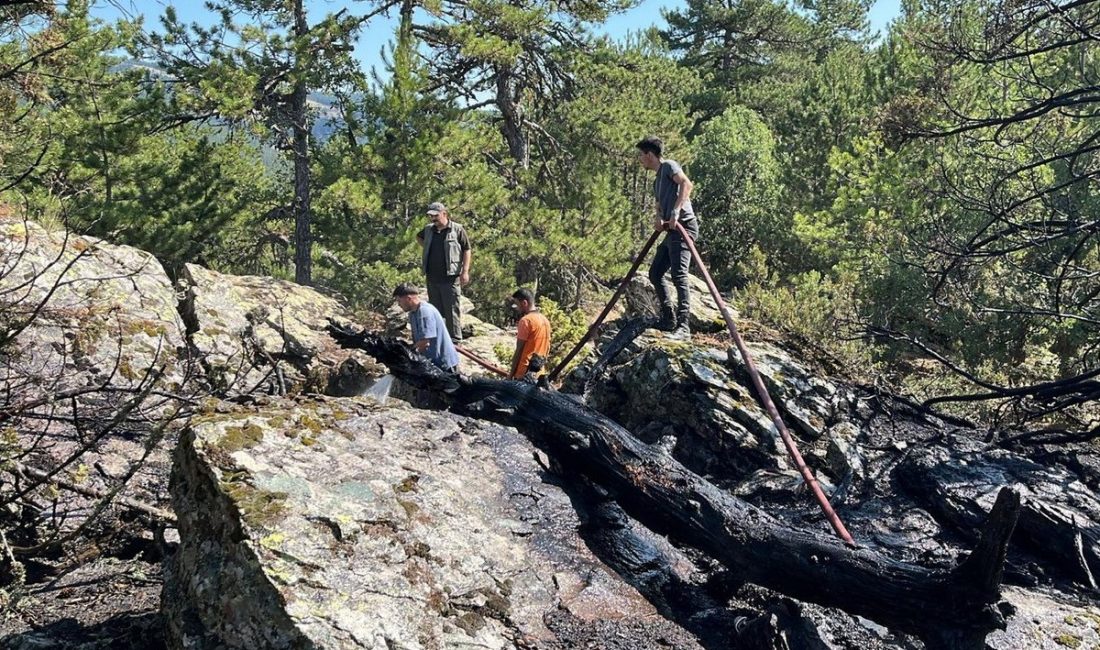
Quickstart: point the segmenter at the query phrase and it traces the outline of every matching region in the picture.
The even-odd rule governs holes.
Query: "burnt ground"
[[[160,614],[161,558],[166,547],[131,517],[129,522],[82,544],[79,553],[28,566],[28,585],[0,615],[0,648],[164,648],[163,628]],[[957,527],[945,526],[902,495],[912,489],[893,477],[896,468],[927,452],[957,445],[960,440],[994,449],[1006,448],[1041,465],[1065,469],[1094,492],[1100,491],[1100,455],[1094,443],[1047,444],[1039,437],[1008,443],[984,440],[982,433],[931,421],[882,395],[860,394],[860,450],[866,455],[865,475],[840,486],[832,501],[852,532],[863,543],[899,559],[931,566],[950,566],[973,541]],[[692,557],[697,567],[676,593],[666,592],[666,599],[684,598],[671,621],[621,621],[585,622],[562,610],[549,617],[546,624],[560,639],[553,643],[532,643],[538,650],[665,648],[688,650],[737,647],[738,630],[750,626],[805,630],[806,635],[790,648],[919,649],[922,644],[864,620],[806,603],[795,603],[769,591],[748,585],[724,585],[720,570]],[[1013,545],[1004,580],[1026,602],[1037,597],[1034,610],[1021,611],[1017,619],[1027,618],[1036,626],[1079,625],[1054,646],[1036,645],[1025,629],[1016,631],[996,648],[1091,648],[1090,623],[1069,610],[1059,610],[1050,603],[1096,607],[1097,592],[1082,587],[1030,551]],[[819,511],[807,495],[792,499],[791,476],[776,476],[743,497],[797,526],[826,530]],[[139,482],[139,496],[164,504],[152,494],[165,490],[155,477],[167,474],[165,453]],[[721,605],[722,612],[697,607],[703,591]],[[824,461],[811,455],[808,459],[817,471]],[[897,527],[883,526],[884,520],[898,523]],[[669,549],[651,538],[661,552]],[[82,506],[70,501],[73,511]],[[577,501],[590,502],[583,494]]]
[[[32,559],[22,558],[27,576],[22,587],[8,586],[0,591],[0,599],[7,593],[11,601],[0,607],[0,648],[22,649],[59,648],[163,648],[164,638],[160,608],[162,559],[173,547],[174,529],[116,502],[89,521],[97,500],[64,489],[55,492],[37,490],[31,500],[39,504],[38,512],[0,510],[0,525],[12,546],[32,546],[49,540],[53,532],[69,533],[83,523],[82,534],[62,545],[64,550],[44,550]],[[138,436],[116,436],[86,454],[84,465],[89,469],[81,485],[103,491],[127,472],[130,462],[141,455],[142,446]],[[168,451],[177,438],[169,434],[133,475],[121,495],[152,506],[170,508],[167,486],[170,459]],[[50,435],[44,446],[59,457],[71,451],[75,438],[69,430]],[[0,561],[0,575],[9,567]]]
[[[27,586],[26,591],[3,615],[0,625],[0,647],[15,650],[50,648],[164,648],[163,629],[160,615],[161,565],[159,561],[149,562],[139,557],[126,560],[106,557],[98,559]]]

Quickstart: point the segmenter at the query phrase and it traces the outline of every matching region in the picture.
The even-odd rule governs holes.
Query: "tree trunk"
[[[309,134],[306,101],[308,96],[304,72],[308,64],[298,53],[295,63],[295,81],[290,104],[290,114],[293,135],[292,144],[294,167],[295,270],[295,281],[304,286],[312,283],[311,256],[312,241],[311,232],[310,180],[309,159]],[[302,0],[294,0],[295,37],[302,40],[308,36],[308,27]]]
[[[512,381],[481,379],[466,380],[438,370],[406,344],[367,333],[358,334],[329,328],[341,346],[365,349],[406,383],[441,393],[459,410],[517,428],[566,468],[606,490],[630,516],[654,531],[711,555],[730,569],[735,577],[796,598],[860,615],[891,628],[919,636],[930,650],[983,650],[987,633],[1003,627],[1011,606],[1000,601],[999,589],[1008,539],[1019,515],[1020,497],[1008,488],[1001,491],[977,547],[965,562],[951,570],[935,570],[891,559],[870,550],[844,545],[825,533],[791,527],[695,475],[660,449],[645,444],[606,417],[563,394]]]
[[[508,145],[511,157],[525,169],[529,166],[529,151],[528,144],[523,127],[523,108],[519,101],[515,86],[515,79],[511,69],[498,69],[496,76],[496,104],[502,116],[501,131]]]

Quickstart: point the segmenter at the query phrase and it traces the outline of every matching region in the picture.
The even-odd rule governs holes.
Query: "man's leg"
[[[443,317],[447,328],[453,342],[459,342],[461,338],[459,306],[459,284],[457,278],[453,280],[428,281],[428,291],[429,301],[440,313]]]
[[[453,342],[457,343],[462,340],[461,319],[461,304],[460,302],[461,290],[460,280],[456,277],[448,284],[441,287],[445,296],[446,307],[440,309],[445,319],[447,327]]]
[[[443,298],[440,291],[440,284],[430,279],[426,281],[428,296],[428,302],[438,309],[443,314]]]
[[[661,323],[659,327],[667,331],[672,329],[675,325],[668,285],[665,276],[670,267],[670,258],[667,244],[669,236],[667,234],[664,242],[658,247],[649,271],[649,278],[654,287],[659,303]]]
[[[690,335],[689,323],[690,315],[690,289],[688,273],[691,261],[690,249],[678,231],[675,234],[675,241],[669,243],[669,252],[671,260],[671,271],[672,279],[677,295],[676,322],[676,334],[684,336]],[[693,223],[685,228],[694,239],[697,230],[697,226]]]

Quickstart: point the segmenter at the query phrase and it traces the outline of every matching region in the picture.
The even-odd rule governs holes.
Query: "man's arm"
[[[514,379],[518,379],[516,375],[522,355],[522,354],[526,341],[521,340],[517,340],[515,349],[510,368],[509,378]]]
[[[464,286],[469,283],[469,273],[472,256],[472,250],[466,230],[463,227],[459,240],[460,245],[462,252],[462,263],[461,272],[459,277],[460,285]]]
[[[424,230],[420,230],[416,236],[417,241],[421,248],[423,248],[425,244],[425,237]]]
[[[688,201],[694,186],[693,182],[688,178],[684,172],[680,170],[672,176],[672,181],[678,185],[678,191],[677,198],[672,210],[672,215],[667,215],[670,228],[674,228],[680,214],[683,204]]]
[[[415,347],[418,352],[423,353],[429,346],[432,340],[438,336],[433,319],[421,316],[419,312],[416,318],[420,318],[421,339],[415,341]]]
[[[472,256],[472,250],[468,248],[462,253],[462,270],[460,276],[459,275],[460,284],[464,286],[469,283],[469,272]]]

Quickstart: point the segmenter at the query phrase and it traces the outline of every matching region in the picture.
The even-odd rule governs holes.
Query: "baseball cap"
[[[441,212],[445,212],[446,208],[444,204],[440,202],[433,202],[428,206],[427,210],[427,214],[433,215]]]

